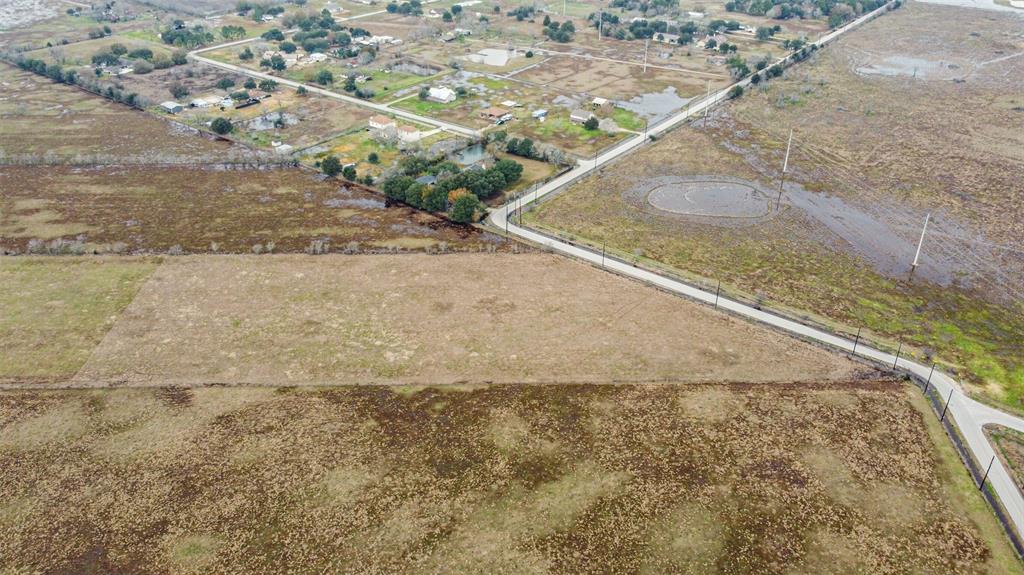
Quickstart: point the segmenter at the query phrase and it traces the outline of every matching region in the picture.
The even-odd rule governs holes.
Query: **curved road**
[[[715,293],[636,267],[631,264],[586,248],[580,247],[514,224],[512,214],[533,202],[560,189],[585,176],[598,167],[629,153],[645,143],[645,136],[636,136],[590,160],[581,161],[575,168],[541,187],[490,212],[486,221],[493,227],[566,255],[591,263],[683,296],[722,308],[738,315],[840,350],[853,352],[856,344],[856,354],[887,367],[894,366],[930,382],[942,399],[949,398],[948,409],[974,458],[984,468],[996,454],[983,431],[984,426],[995,423],[1024,433],[1024,419],[1006,413],[972,399],[965,394],[955,380],[937,370],[930,374],[932,368],[869,346],[729,299],[716,297]],[[1018,533],[1024,533],[1024,498],[1002,463],[996,458],[986,481],[996,493]],[[650,135],[658,135],[689,119],[703,114],[705,110],[726,99],[730,86],[648,130]],[[887,10],[887,5],[823,37],[813,44],[820,47]],[[733,85],[745,86],[749,81],[745,79]],[[780,63],[786,65],[792,63],[784,58]]]

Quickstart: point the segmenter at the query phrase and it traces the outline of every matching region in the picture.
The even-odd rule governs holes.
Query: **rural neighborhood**
[[[8,0],[0,3],[0,573],[943,573],[1024,573],[1024,5],[1018,0],[816,0]]]

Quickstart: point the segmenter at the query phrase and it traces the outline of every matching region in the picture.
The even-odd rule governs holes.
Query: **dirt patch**
[[[847,378],[863,369],[844,358],[587,266],[548,255],[485,254],[449,256],[372,256],[311,258],[300,256],[170,258],[148,283],[75,380],[85,386],[121,380],[144,384],[261,383],[448,383],[690,380],[779,381]]]
[[[0,570],[65,572],[242,573],[281,571],[431,573],[453,569],[463,572],[612,573],[718,572],[771,574],[835,572],[836,561],[853,572],[1012,573],[1020,568],[975,489],[947,492],[964,473],[956,457],[931,444],[926,422],[904,388],[892,382],[843,382],[834,384],[754,385],[493,386],[461,390],[366,387],[323,389],[200,389],[188,405],[166,404],[163,390],[0,393],[0,421],[6,430],[0,443]],[[832,486],[837,469],[850,472],[849,487],[869,499],[847,499]],[[812,448],[838,466],[807,468],[800,458]],[[677,408],[707,397],[719,399],[684,417]],[[851,397],[846,408],[818,397],[824,392]],[[510,451],[503,431],[508,430],[517,437]]]

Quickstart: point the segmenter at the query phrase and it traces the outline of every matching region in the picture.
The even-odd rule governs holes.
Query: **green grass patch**
[[[127,258],[85,258],[44,257],[40,258],[0,258],[0,321],[0,378],[59,378],[73,375],[86,359],[158,264],[159,260]]]

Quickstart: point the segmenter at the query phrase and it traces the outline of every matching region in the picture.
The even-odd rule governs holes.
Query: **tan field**
[[[28,391],[0,392],[0,569],[12,573],[342,573],[725,573],[729,574],[854,573],[1020,573],[1020,568],[990,513],[917,391],[888,381],[825,384],[502,386],[415,389],[376,386],[323,389],[199,389]]]

